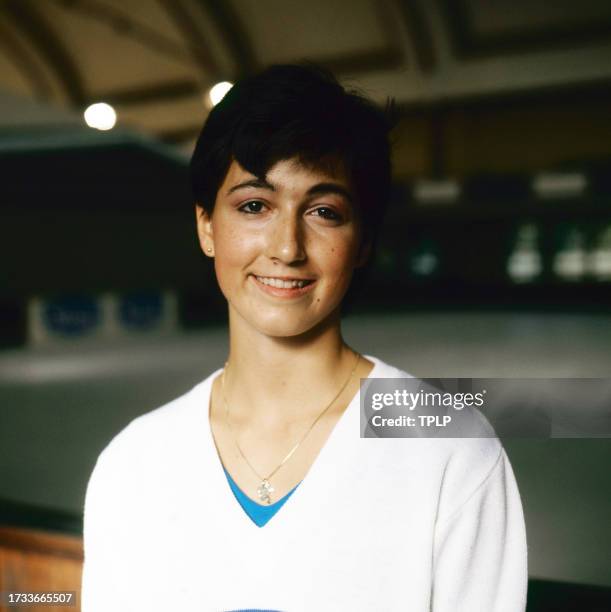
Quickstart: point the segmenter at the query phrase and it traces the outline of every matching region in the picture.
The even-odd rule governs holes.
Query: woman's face
[[[348,288],[355,268],[365,263],[369,249],[360,247],[360,224],[350,182],[342,169],[331,171],[314,170],[303,166],[294,160],[281,160],[270,169],[264,180],[260,180],[233,161],[218,192],[212,219],[198,206],[196,210],[200,243],[205,254],[214,256],[217,281],[230,307],[230,322],[235,315],[265,335],[289,337],[304,333],[338,312],[343,297]],[[300,287],[277,280],[289,278],[307,282]]]

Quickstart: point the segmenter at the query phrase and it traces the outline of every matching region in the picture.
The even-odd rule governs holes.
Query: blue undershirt
[[[257,526],[262,527],[274,516],[299,485],[299,483],[281,499],[276,502],[269,505],[262,505],[255,502],[243,493],[227,471],[223,466],[224,471],[234,495],[246,513]]]

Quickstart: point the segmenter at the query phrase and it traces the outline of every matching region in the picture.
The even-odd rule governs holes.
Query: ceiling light
[[[209,98],[213,106],[215,106],[221,101],[228,91],[232,88],[233,84],[227,81],[223,81],[216,84],[210,88],[209,93]]]
[[[91,105],[85,110],[84,115],[85,121],[89,127],[101,130],[109,130],[114,127],[117,119],[116,112],[111,105],[104,103],[96,103]]]

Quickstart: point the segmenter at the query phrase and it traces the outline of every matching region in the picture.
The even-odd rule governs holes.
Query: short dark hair
[[[198,138],[190,165],[192,191],[196,202],[212,215],[217,194],[234,159],[247,171],[263,179],[271,167],[281,160],[296,158],[306,166],[324,169],[328,163],[339,160],[343,163],[355,191],[357,208],[362,222],[363,240],[370,240],[372,245],[372,259],[377,237],[390,198],[391,170],[389,133],[395,122],[393,101],[389,99],[382,109],[357,91],[345,89],[329,70],[311,63],[292,65],[274,65],[253,76],[240,80],[211,111]]]

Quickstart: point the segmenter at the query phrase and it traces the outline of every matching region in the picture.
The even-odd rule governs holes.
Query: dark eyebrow
[[[267,189],[275,192],[275,187],[264,179],[255,178],[240,183],[232,187],[227,191],[227,195],[229,195],[237,190],[250,187]]]
[[[311,187],[307,192],[307,196],[313,196],[331,193],[339,195],[345,198],[348,202],[353,203],[353,197],[349,190],[337,183],[328,182],[326,183],[319,183]],[[264,179],[255,178],[236,184],[227,191],[227,195],[244,188],[259,188],[276,191],[275,186]]]
[[[342,186],[336,183],[320,183],[308,189],[307,195],[317,195],[326,194],[330,193],[339,195],[344,197],[348,202],[353,203],[353,197],[349,190]]]

